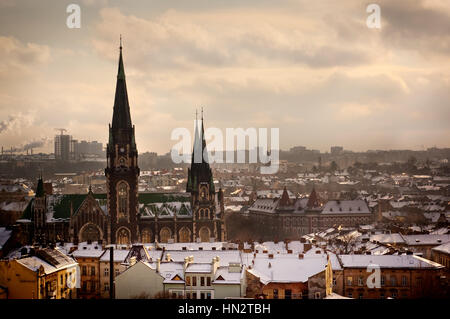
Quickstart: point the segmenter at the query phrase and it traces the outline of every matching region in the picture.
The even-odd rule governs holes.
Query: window
[[[60,275],[60,284],[63,285],[63,275]]]
[[[109,276],[109,269],[107,266],[104,270],[104,276],[107,277]]]
[[[206,277],[207,281],[207,286],[211,286],[211,278],[210,277]]]
[[[190,276],[186,276],[186,285],[190,286],[191,284]]]
[[[285,292],[285,299],[292,299],[292,290],[290,289],[286,289]]]
[[[381,285],[384,286],[385,284],[385,277],[383,274],[381,277]]]
[[[109,291],[109,283],[104,283],[104,289],[105,293],[107,291]]]
[[[273,292],[273,299],[278,299],[278,289],[274,289]]]
[[[363,299],[363,293],[359,293],[359,294],[358,298],[361,299]]]
[[[333,278],[333,286],[336,286],[337,285],[336,278]]]
[[[348,286],[352,286],[353,284],[353,278],[350,276],[348,276],[347,279],[347,284]]]
[[[198,277],[194,276],[192,278],[192,284],[193,286],[197,286],[197,278]]]
[[[316,300],[317,299],[320,299],[321,293],[319,292],[315,292],[314,296]]]
[[[395,276],[391,276],[390,280],[391,284],[391,286],[396,286],[397,282],[396,281],[396,277]]]
[[[87,268],[88,267],[84,266],[82,268],[82,275],[87,275]]]
[[[358,284],[359,286],[363,286],[363,278],[361,275],[358,279]]]
[[[205,286],[205,278],[204,277],[200,277],[200,284],[201,286]]]
[[[402,276],[402,286],[407,286],[407,277],[406,276]]]
[[[381,291],[380,296],[381,297],[379,298],[384,299],[385,296],[383,291],[382,293]]]
[[[352,292],[349,292],[348,295],[349,298],[352,298]]]
[[[94,292],[95,291],[96,283],[95,281],[91,281],[91,292]]]
[[[118,197],[118,218],[119,220],[124,219],[128,220],[128,187],[126,183],[122,181],[118,183],[117,191]]]
[[[211,299],[212,296],[210,292],[207,292],[206,295],[206,299]]]
[[[205,299],[205,294],[206,293],[202,292],[200,294],[200,299]]]
[[[91,276],[95,276],[95,267],[91,267]]]
[[[396,298],[397,297],[397,293],[396,292],[392,292],[392,298]]]
[[[82,285],[82,290],[86,292],[87,290],[87,283],[85,280]]]
[[[115,269],[115,276],[118,276],[120,272],[120,270],[119,269]]]

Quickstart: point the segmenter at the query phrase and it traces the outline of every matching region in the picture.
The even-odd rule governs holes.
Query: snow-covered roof
[[[435,251],[443,253],[450,254],[450,242],[447,243],[433,248],[431,249],[434,251]]]
[[[322,214],[369,214],[371,213],[368,207],[366,202],[363,200],[343,200],[339,201],[333,200],[327,202],[324,206],[323,211],[322,209]]]
[[[439,264],[434,262],[415,255],[338,255],[343,264],[344,268],[366,268],[369,264],[377,265],[381,268],[439,268],[444,267]]]
[[[1,250],[3,246],[8,240],[11,236],[12,232],[12,230],[8,230],[4,227],[0,227],[0,248]]]
[[[219,257],[219,267],[227,266],[231,263],[241,263],[240,251],[236,250],[212,251],[202,250],[204,251],[166,251],[163,256],[162,261],[166,259],[168,252],[171,258],[174,262],[178,262],[183,263],[185,257],[194,256],[194,263],[211,263],[212,259],[217,256]]]
[[[126,250],[122,249],[113,249],[113,261],[116,262],[124,262],[129,252],[129,251],[127,248]],[[107,251],[101,256],[100,261],[105,262],[109,262],[110,260],[110,254],[109,250],[105,250]]]
[[[240,284],[240,281],[244,273],[245,272],[229,272],[229,271],[228,267],[221,267],[217,269],[213,283],[214,284]]]
[[[252,268],[247,271],[260,278],[260,280],[263,284],[267,284],[271,282],[285,283],[302,282],[306,282],[308,278],[321,272],[324,270],[327,264],[327,260],[326,256],[322,255],[316,257],[304,258],[300,259],[298,256],[288,255],[275,255],[272,259],[267,255],[258,254],[253,260],[251,267]]]
[[[426,234],[422,234],[420,235],[402,235],[406,244],[409,245],[438,245],[450,242],[450,235],[436,235]]]
[[[192,263],[191,265],[190,263],[186,269],[186,273],[211,273],[212,269],[212,267],[211,263]]]
[[[370,236],[370,241],[374,242],[378,242],[383,244],[392,243],[404,243],[404,239],[403,238],[400,234],[396,233],[392,234],[378,234]]]

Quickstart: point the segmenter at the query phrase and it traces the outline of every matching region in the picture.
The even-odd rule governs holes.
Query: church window
[[[123,227],[119,229],[119,230],[117,233],[117,244],[124,245],[124,244],[128,244],[131,242],[130,238],[130,234],[129,230]]]
[[[202,227],[199,232],[199,234],[201,242],[209,242],[210,240],[210,232],[209,228],[205,227]]]
[[[190,232],[186,227],[182,227],[179,232],[179,242],[190,242]]]
[[[151,239],[152,235],[151,230],[147,229],[144,229],[142,232],[141,236],[142,238],[142,242],[145,243],[150,243],[151,241]]]
[[[160,234],[160,242],[163,243],[167,243],[171,237],[171,232],[169,228],[165,227],[161,229]]]
[[[119,221],[122,219],[128,220],[129,219],[128,208],[128,202],[129,196],[128,187],[126,183],[124,182],[119,182],[118,187],[118,217]]]

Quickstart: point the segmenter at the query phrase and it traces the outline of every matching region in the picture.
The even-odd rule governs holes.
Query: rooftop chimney
[[[159,258],[157,258],[156,272],[159,273],[160,271],[160,265],[161,259]]]

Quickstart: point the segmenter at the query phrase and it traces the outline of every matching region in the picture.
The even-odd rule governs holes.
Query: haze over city
[[[140,152],[151,151],[165,154],[177,142],[170,140],[172,129],[184,126],[192,131],[196,108],[204,107],[206,126],[219,128],[280,127],[280,147],[285,150],[297,144],[324,151],[333,145],[342,145],[347,149],[357,151],[372,149],[422,149],[434,146],[448,148],[449,132],[450,65],[448,57],[450,38],[450,4],[446,1],[378,1],[381,7],[381,29],[369,29],[366,25],[366,4],[359,1],[313,3],[309,1],[191,1],[187,4],[174,1],[134,1],[132,8],[122,1],[83,1],[79,2],[81,9],[81,29],[69,29],[66,25],[68,1],[1,1],[0,6],[0,109],[0,146],[22,148],[31,143],[43,146],[34,151],[52,152],[55,128],[65,128],[74,138],[107,142],[107,126],[111,121],[120,33],[123,37],[123,50],[131,111]]]

